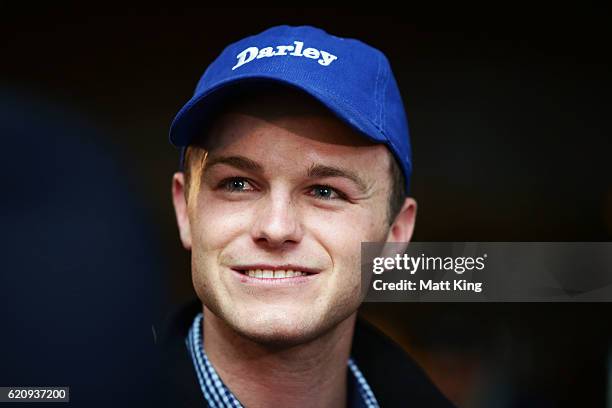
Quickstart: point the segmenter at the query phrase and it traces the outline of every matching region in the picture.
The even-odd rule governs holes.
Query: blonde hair
[[[191,145],[186,148],[184,156],[184,171],[183,169],[185,186],[184,193],[188,208],[188,212],[192,213],[197,202],[197,197],[199,194],[202,174],[208,154],[208,151],[196,145]]]

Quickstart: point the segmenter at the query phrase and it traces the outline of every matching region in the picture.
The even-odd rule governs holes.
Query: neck
[[[204,306],[204,348],[209,359],[226,385],[245,407],[294,406],[339,407],[346,406],[347,390],[347,366],[356,316],[356,312],[325,334],[306,343],[281,349],[277,347],[257,343],[240,335]]]

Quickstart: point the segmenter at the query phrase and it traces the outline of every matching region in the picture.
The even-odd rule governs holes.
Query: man
[[[356,317],[361,300],[360,244],[367,241],[409,242],[414,227],[416,202],[406,195],[411,168],[407,123],[399,91],[387,60],[381,52],[358,41],[334,37],[317,28],[280,26],[229,45],[204,73],[191,100],[180,111],[171,126],[171,142],[182,149],[182,170],[173,176],[172,192],[181,241],[192,257],[192,279],[199,301],[175,317],[165,343],[172,404],[187,406],[304,407],[451,406],[415,364],[394,343]]]

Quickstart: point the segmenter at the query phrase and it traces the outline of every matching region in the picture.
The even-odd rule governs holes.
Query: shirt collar
[[[215,408],[243,408],[242,404],[238,400],[223,382],[208,359],[203,347],[203,341],[202,324],[203,316],[201,312],[196,315],[190,328],[186,340],[186,344],[192,360],[202,392],[209,406]],[[349,358],[348,362],[349,372],[349,390],[353,390],[353,394],[349,392],[348,399],[351,408],[378,408],[379,405],[367,381],[352,358]]]

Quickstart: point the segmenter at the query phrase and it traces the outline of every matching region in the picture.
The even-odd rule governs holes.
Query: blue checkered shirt
[[[242,408],[244,407],[222,381],[207,357],[203,347],[202,326],[203,315],[200,312],[194,319],[186,340],[187,347],[192,358],[199,383],[205,399],[210,407],[215,408]],[[363,375],[352,358],[348,360],[350,388],[357,391],[354,398],[348,398],[352,401],[351,408],[378,408],[379,405],[371,389]]]

